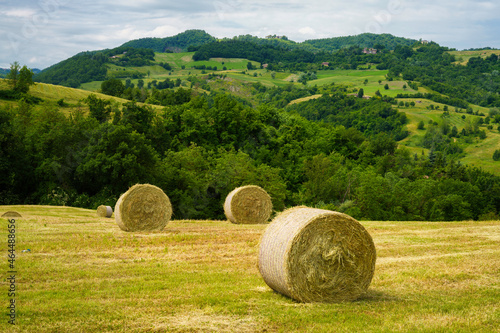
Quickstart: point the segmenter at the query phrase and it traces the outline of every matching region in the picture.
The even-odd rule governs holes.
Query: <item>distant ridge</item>
[[[418,40],[394,36],[390,34],[382,34],[365,33],[357,35],[340,37],[307,40],[301,44],[307,44],[319,49],[326,51],[333,51],[348,47],[355,46],[363,48],[376,48],[376,46],[383,46],[385,49],[392,50],[398,45],[405,46],[410,46],[418,42]]]
[[[234,40],[254,43],[260,45],[270,45],[276,47],[288,49],[302,49],[313,52],[322,51],[330,52],[353,46],[364,48],[372,48],[376,46],[381,46],[388,50],[393,50],[397,45],[408,46],[415,44],[418,40],[401,37],[397,37],[390,34],[382,34],[364,33],[359,35],[346,36],[307,40],[303,42],[299,43],[289,39],[285,36],[268,36],[264,38],[250,35],[241,35],[230,38],[223,38],[222,41]],[[171,37],[160,38],[148,37],[130,41],[123,44],[122,46],[139,48],[146,48],[154,50],[156,52],[183,52],[188,51],[188,46],[197,47],[209,43],[217,41],[217,39],[203,30],[188,30],[184,32]]]
[[[10,71],[10,68],[0,68],[0,78],[3,78],[7,76]],[[41,71],[41,70],[37,68],[33,68],[32,71],[36,74],[40,73]]]
[[[186,52],[189,46],[198,46],[215,41],[216,41],[216,38],[207,33],[203,30],[187,30],[172,37],[158,38],[143,38],[127,42],[121,45],[125,47],[146,48],[151,49],[157,52],[164,52],[168,51],[179,52]]]
[[[158,53],[196,51],[202,48],[216,50],[233,41],[249,47],[238,50],[239,58],[246,58],[259,62],[281,58],[275,53],[287,52],[288,62],[294,61],[312,63],[320,55],[338,51],[352,46],[360,48],[378,48],[392,51],[397,46],[410,46],[420,41],[386,34],[377,35],[369,33],[353,36],[328,38],[304,41],[300,43],[290,40],[285,36],[270,35],[264,38],[248,35],[242,35],[231,38],[217,39],[203,30],[192,29],[178,34],[174,36],[162,38],[143,38],[129,41],[114,49],[81,52],[67,59],[36,73],[34,81],[76,87],[83,83],[94,81],[104,81],[107,77],[107,64],[112,62],[115,58],[127,60],[126,66],[143,66],[155,61],[153,51]],[[269,55],[274,54],[274,58],[257,58],[248,53],[252,49],[261,49],[267,47]],[[0,73],[4,78],[8,71],[4,74]],[[196,56],[201,59],[198,51]],[[210,57],[211,52],[205,55]],[[234,56],[236,52],[230,52]]]

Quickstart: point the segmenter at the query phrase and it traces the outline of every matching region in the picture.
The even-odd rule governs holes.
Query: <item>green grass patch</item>
[[[471,57],[477,57],[486,58],[492,54],[500,55],[500,50],[474,50],[472,51],[451,51],[447,52],[455,56],[457,64],[466,65]]]
[[[368,80],[369,84],[378,83],[378,79],[383,81],[386,79],[385,76],[388,71],[384,70],[383,71],[379,70],[323,70],[317,72],[318,79],[309,81],[308,84],[312,86],[317,85],[319,86],[326,85],[333,83],[337,84],[341,83],[345,85],[358,86],[362,87],[365,80]]]

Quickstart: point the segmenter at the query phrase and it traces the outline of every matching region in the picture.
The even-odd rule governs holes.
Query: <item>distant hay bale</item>
[[[296,207],[284,211],[271,222],[263,234],[259,247],[258,265],[260,273],[265,281],[272,289],[293,299],[302,302],[341,302],[354,300],[366,292],[374,274],[376,257],[376,250],[371,236],[361,224],[350,216],[337,212],[305,207]]]
[[[100,205],[97,209],[97,215],[100,217],[104,217],[109,218],[112,216],[113,212],[113,211],[112,207],[103,205]]]
[[[168,196],[159,188],[153,185],[145,184],[138,184],[133,186],[127,191],[121,195],[115,206],[115,219],[119,227],[125,231],[162,231],[170,219],[172,214],[172,207]]]
[[[21,217],[23,216],[19,213],[15,211],[9,211],[5,212],[2,216],[3,217]]]
[[[224,206],[224,211],[227,219],[233,223],[242,224],[258,224],[265,223],[269,220],[272,210],[272,203],[271,198],[263,188],[253,185],[249,185],[234,189],[226,198]]]

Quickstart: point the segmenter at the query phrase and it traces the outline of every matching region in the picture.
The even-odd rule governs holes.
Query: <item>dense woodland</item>
[[[360,45],[352,45],[352,40],[336,45],[331,39],[308,43],[315,48],[288,46],[295,44],[282,37],[252,43],[253,37],[241,36],[230,40],[215,41],[208,38],[204,43],[143,40],[134,41],[140,48],[127,45],[110,50],[81,53],[34,76],[37,81],[73,86],[90,81],[102,81],[102,93],[128,99],[128,103],[116,103],[91,95],[81,102],[90,110],[67,113],[63,100],[56,104],[33,98],[28,91],[2,90],[0,99],[18,100],[16,106],[0,108],[0,174],[0,204],[45,204],[95,208],[102,204],[114,206],[120,194],[136,183],[150,183],[160,186],[171,199],[176,219],[217,219],[224,218],[222,204],[227,194],[237,186],[255,184],[263,187],[271,195],[276,212],[293,205],[305,205],[342,211],[358,219],[385,220],[456,220],[498,218],[500,211],[500,177],[456,161],[464,153],[458,142],[472,137],[481,139],[483,132],[477,123],[459,132],[445,122],[426,124],[421,146],[428,149],[428,153],[411,153],[396,142],[408,136],[406,115],[395,108],[397,101],[381,94],[368,100],[349,92],[341,85],[331,84],[320,88],[290,84],[282,87],[267,87],[257,82],[249,84],[250,101],[221,91],[210,91],[209,82],[225,81],[215,72],[203,77],[190,76],[182,86],[180,80],[154,80],[146,84],[139,78],[137,85],[108,75],[107,65],[112,64],[125,68],[153,64],[155,47],[193,47],[195,61],[212,57],[241,58],[269,64],[274,71],[305,71],[303,84],[328,61],[331,67],[352,69],[368,65],[388,70],[388,80],[406,79],[415,88],[422,84],[439,93],[410,93],[399,98],[423,97],[472,112],[469,103],[491,107],[488,119],[493,124],[500,123],[499,77],[500,63],[498,57],[472,58],[466,66],[458,65],[445,47],[406,40],[394,46],[386,35],[370,42],[379,49],[376,54],[364,54]],[[289,106],[292,100],[319,94],[323,97]],[[186,35],[191,38],[208,37],[195,31]],[[137,102],[165,106],[161,110]],[[162,46],[151,46],[152,41]]]
[[[114,205],[120,194],[135,183],[152,183],[164,189],[173,203],[175,218],[193,218],[214,219],[223,217],[222,203],[228,193],[236,187],[245,184],[259,184],[271,194],[277,212],[287,206],[302,204],[339,210],[361,219],[388,220],[453,220],[474,219],[496,216],[500,210],[500,178],[472,167],[467,167],[439,152],[427,155],[412,155],[404,148],[398,148],[394,137],[404,120],[404,115],[389,110],[380,102],[351,108],[355,111],[373,109],[355,126],[349,126],[349,115],[344,126],[335,121],[319,122],[309,120],[297,114],[265,104],[255,108],[243,105],[228,95],[198,96],[181,105],[171,107],[159,113],[146,106],[140,106],[133,102],[117,106],[93,96],[85,101],[90,107],[90,115],[76,112],[66,117],[61,109],[50,106],[35,110],[22,100],[17,108],[0,111],[1,149],[0,166],[2,174],[1,204],[17,204],[21,203],[63,205],[92,208],[102,204]],[[381,117],[387,120],[380,123],[371,120]]]
[[[189,47],[195,47],[215,41],[216,39],[202,30],[188,30],[172,37],[160,38],[145,38],[129,41],[121,46],[127,47],[151,49],[156,52],[176,52],[187,51]]]

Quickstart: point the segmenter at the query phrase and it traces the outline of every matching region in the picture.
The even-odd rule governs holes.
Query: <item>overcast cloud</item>
[[[201,29],[216,37],[230,37],[246,34],[262,37],[270,34],[285,35],[297,42],[312,39],[353,35],[365,32],[388,33],[401,37],[432,40],[442,45],[459,49],[486,47],[500,48],[498,33],[500,29],[500,6],[498,1],[446,0],[353,0],[349,1],[299,0],[286,1],[264,0],[253,1],[231,0],[202,1],[198,0],[141,0],[123,0],[119,1],[101,0],[0,0],[0,67],[7,68],[15,61],[32,68],[42,69],[83,51],[117,47],[129,40],[146,37],[168,37],[189,29]]]

